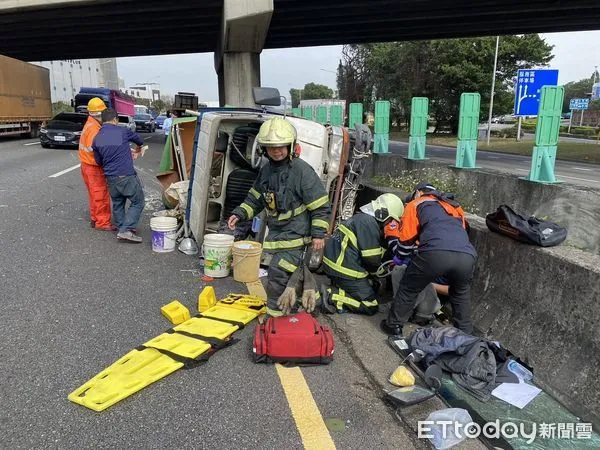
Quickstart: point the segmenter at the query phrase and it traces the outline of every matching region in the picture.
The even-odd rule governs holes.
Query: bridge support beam
[[[225,0],[223,8],[223,20],[219,43],[218,47],[215,52],[215,68],[218,75],[219,85],[219,101],[221,106],[227,105],[245,107],[255,107],[252,95],[252,87],[260,86],[260,54],[263,48],[269,27],[273,11],[273,0]]]

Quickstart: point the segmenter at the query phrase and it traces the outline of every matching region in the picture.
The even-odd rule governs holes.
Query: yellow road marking
[[[322,417],[304,377],[299,367],[287,368],[277,363],[275,366],[290,408],[305,449],[308,450],[335,450],[335,445]]]

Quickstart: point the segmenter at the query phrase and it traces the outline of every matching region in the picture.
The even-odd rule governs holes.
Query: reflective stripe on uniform
[[[356,235],[349,228],[342,224],[340,224],[338,228],[344,235],[348,237],[356,249],[358,249],[358,244]]]
[[[278,310],[272,309],[268,307],[266,309],[266,314],[272,317],[279,317],[283,316],[283,312]]]
[[[364,278],[368,276],[368,272],[360,272],[350,269],[344,267],[332,261],[325,257],[323,257],[323,262],[329,267],[335,271],[342,274],[356,279],[360,279]]]
[[[260,198],[260,194],[256,189],[252,188],[249,191],[249,193],[257,199],[259,199]]]
[[[361,251],[361,255],[364,257],[379,256],[384,254],[384,249],[380,247],[376,248],[364,250]]]
[[[254,214],[253,210],[250,206],[245,203],[243,203],[239,206],[247,213],[247,219],[249,219],[253,218]]]
[[[378,305],[378,301],[375,299],[371,300],[373,301],[362,301],[362,304],[366,306],[367,307],[377,307]]]
[[[90,145],[90,147],[84,145],[80,143],[79,146],[79,150],[85,151],[83,152],[93,153],[93,149]]]
[[[360,308],[361,304],[360,302],[350,297],[338,294],[333,294],[332,296],[332,300],[338,304],[338,309],[339,307],[339,303],[345,304],[351,306],[355,308]]]
[[[329,199],[328,195],[324,195],[326,196],[321,197],[306,205],[306,208],[310,211],[312,211],[326,204],[329,200]]]
[[[326,230],[329,228],[329,224],[325,220],[319,219],[314,219],[310,222],[312,226],[322,228]]]
[[[306,211],[306,207],[305,205],[301,205],[292,211],[291,210],[281,214],[280,213],[277,219],[278,220],[283,221],[281,220],[286,220],[294,216],[294,217],[299,215]]]
[[[304,238],[300,238],[292,240],[270,241],[265,241],[262,247],[266,250],[270,250],[291,249],[301,247],[311,242],[312,238],[310,237],[306,237]]]
[[[289,272],[293,272],[297,270],[298,267],[282,258],[281,258],[278,263],[279,267],[280,267]]]

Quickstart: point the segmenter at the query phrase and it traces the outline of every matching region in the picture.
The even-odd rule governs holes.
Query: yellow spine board
[[[234,294],[227,297],[202,313],[201,317],[193,317],[173,328],[174,333],[164,333],[144,343],[145,349],[133,350],[75,390],[68,396],[69,400],[98,412],[102,411],[147,386],[181,368],[184,364],[162,353],[162,349],[184,358],[194,359],[211,349],[211,345],[200,338],[176,333],[183,332],[194,335],[225,340],[232,336],[240,327],[227,321],[247,324],[266,311],[266,304],[260,297]]]

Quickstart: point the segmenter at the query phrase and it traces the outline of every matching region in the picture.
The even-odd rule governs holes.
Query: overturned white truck
[[[178,169],[179,180],[172,176],[168,177],[169,183],[189,178],[188,201],[186,215],[191,233],[200,245],[203,241],[205,233],[228,232],[226,222],[235,207],[242,203],[258,174],[259,169],[267,161],[257,150],[256,136],[262,123],[269,118],[281,114],[267,110],[266,106],[280,106],[279,94],[276,89],[254,88],[255,101],[261,108],[211,108],[199,111],[195,131],[191,131],[192,123],[184,122],[182,126],[190,137],[194,135],[192,152],[185,152],[188,162]],[[370,150],[371,132],[366,126],[353,131],[343,127],[324,125],[304,119],[290,116],[286,117],[296,129],[298,142],[301,149],[300,157],[311,165],[330,194],[332,209],[331,231],[336,221],[343,220],[353,214],[356,194]],[[236,239],[249,238],[262,241],[265,229],[252,233],[251,224],[247,223],[236,230]],[[173,153],[176,160],[179,146],[185,146],[185,138],[181,137],[179,125],[175,122]]]

